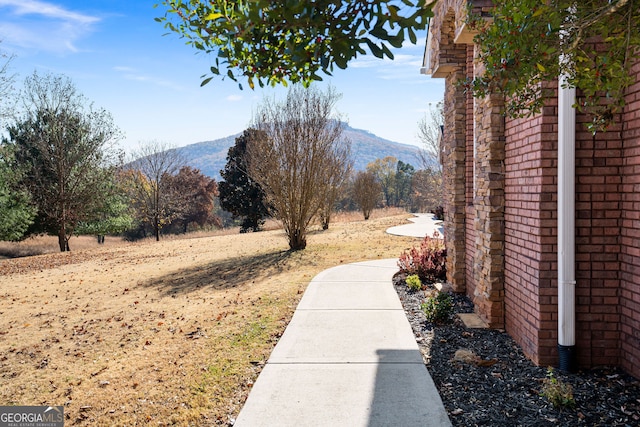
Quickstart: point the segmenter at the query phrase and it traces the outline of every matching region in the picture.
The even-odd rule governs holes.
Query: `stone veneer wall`
[[[432,59],[433,74],[445,78],[444,117],[444,128],[442,162],[444,170],[449,171],[443,176],[445,220],[444,228],[447,251],[447,280],[456,292],[465,292],[465,228],[465,188],[466,112],[465,107],[466,97],[463,87],[457,83],[466,78],[466,47],[454,43],[456,24],[460,19],[459,14],[460,9],[452,7],[456,4],[463,5],[460,0],[449,0],[435,4],[442,19],[432,20],[430,28],[432,35],[432,49],[438,52]]]
[[[474,100],[471,92],[467,92],[466,97],[466,172],[465,222],[465,244],[466,292],[469,297],[473,298],[475,292],[476,284],[474,275],[475,241],[476,241],[475,218],[474,193],[474,122],[473,118],[474,110]],[[473,77],[474,67],[473,63],[474,57],[474,49],[473,45],[467,45],[467,78]]]
[[[504,148],[505,141],[504,128],[505,120],[502,113],[504,101],[502,96],[493,94],[481,99],[476,99],[474,112],[476,148],[475,153],[475,192],[474,196],[475,218],[475,233],[474,276],[475,288],[473,301],[477,312],[492,328],[504,328],[504,172]]]
[[[474,75],[472,37],[465,28],[468,1],[459,0],[443,0],[435,4],[434,12],[437,19],[431,20],[431,48],[430,67],[435,77],[446,77],[445,94],[445,125],[443,159],[443,166],[446,172],[444,181],[445,203],[445,235],[448,255],[447,260],[448,280],[456,292],[466,292],[472,296],[478,312],[490,326],[500,328],[504,326],[504,158],[504,119],[501,113],[503,102],[500,96],[492,96],[474,102],[458,83],[460,80]],[[474,13],[482,14],[490,9],[491,1],[474,1],[472,7]]]
[[[447,251],[447,279],[455,292],[465,292],[465,228],[465,154],[466,147],[465,130],[465,96],[464,91],[456,82],[465,76],[461,73],[455,73],[448,76],[445,83],[444,118],[445,133],[444,131],[443,169],[448,172],[443,175],[445,220],[444,232]]]

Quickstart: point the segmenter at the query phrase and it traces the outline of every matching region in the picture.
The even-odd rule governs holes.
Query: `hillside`
[[[413,165],[417,170],[420,166],[418,158],[419,147],[395,142],[384,139],[364,130],[351,128],[347,125],[343,134],[344,138],[350,140],[352,144],[352,152],[354,159],[354,167],[356,171],[364,170],[369,162],[388,156],[393,156],[404,162]],[[225,166],[228,149],[235,144],[235,139],[239,134],[211,141],[205,141],[185,146],[178,149],[187,159],[190,166],[200,169],[205,174],[220,181],[220,171]]]

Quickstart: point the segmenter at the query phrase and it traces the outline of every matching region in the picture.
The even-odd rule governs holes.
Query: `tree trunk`
[[[160,229],[159,220],[156,218],[154,221],[154,233],[156,241],[159,241],[160,239]]]
[[[293,230],[289,236],[289,242],[290,250],[294,251],[306,249],[306,237],[301,230]]]
[[[70,251],[67,237],[66,236],[66,231],[64,227],[60,227],[62,228],[58,231],[58,240],[60,251],[63,252]]]
[[[66,244],[66,240],[64,235],[64,231],[60,230],[59,229],[58,236],[58,240],[59,248],[61,252],[65,252]]]
[[[321,222],[322,230],[326,230],[325,231],[329,229],[330,221],[330,214],[322,214],[320,217]]]

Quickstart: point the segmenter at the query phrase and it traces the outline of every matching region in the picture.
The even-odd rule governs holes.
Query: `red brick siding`
[[[618,365],[640,378],[640,83],[636,83],[627,93],[627,105],[614,127],[593,137],[584,127],[587,116],[578,115],[576,142],[576,331],[578,361],[583,366]],[[506,119],[504,171],[497,179],[501,187],[504,174],[504,275],[505,327],[535,363],[557,364],[557,110],[554,101],[539,115],[530,119]],[[447,77],[445,96],[446,131],[445,136],[445,197],[448,258],[448,279],[457,291],[473,296],[476,285],[482,290],[482,279],[475,283],[474,268],[484,259],[478,241],[491,241],[493,229],[474,226],[487,210],[486,200],[474,193],[473,101],[456,86],[457,81],[472,72],[471,48],[453,44],[454,30],[465,14],[461,8],[466,2],[447,0],[436,4],[436,18],[430,26],[438,36],[434,41],[435,57],[444,65],[456,65]],[[478,152],[479,161],[485,152],[494,160],[501,161],[495,151]],[[640,63],[633,70],[637,82],[640,75]],[[481,109],[474,112],[482,114],[490,110]],[[484,129],[492,136],[495,129]],[[474,2],[476,7],[489,2]]]
[[[620,362],[622,367],[636,377],[640,379],[640,63],[634,67],[636,82],[630,89],[626,98],[627,104],[624,115],[623,140],[622,155],[623,161],[622,165],[620,235],[620,307]]]
[[[621,192],[622,185],[621,166],[623,161],[620,117],[616,118],[618,123],[604,132],[598,132],[594,137],[584,125],[591,118],[578,113],[576,128],[576,352],[580,366],[619,365],[620,344],[619,337],[620,308],[619,303],[620,272]]]
[[[576,339],[578,361],[581,366],[620,365],[635,376],[640,376],[640,83],[629,90],[625,112],[607,132],[591,135],[583,125],[588,118],[578,113],[576,139]],[[555,108],[549,106],[542,115],[528,120],[507,120],[506,126],[505,237],[505,294],[506,328],[535,362],[541,364],[555,364],[557,339],[556,188],[557,129]],[[640,76],[640,65],[633,71]]]
[[[554,364],[556,359],[557,333],[557,247],[556,218],[557,200],[557,109],[551,102],[542,114],[530,119],[507,119],[505,132],[507,140],[505,148],[505,310],[505,324],[507,332],[519,343],[523,350],[536,364]]]

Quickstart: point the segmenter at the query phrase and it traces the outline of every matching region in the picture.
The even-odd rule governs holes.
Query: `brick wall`
[[[621,117],[616,117],[617,124],[607,130],[593,135],[586,129],[585,124],[590,118],[578,113],[576,127],[576,342],[578,362],[583,366],[618,365],[620,348],[619,335],[620,310],[619,301],[620,251],[622,162]]]
[[[640,379],[640,63],[633,67],[637,82],[628,92],[624,118],[622,157],[622,175],[620,208],[621,206],[620,226],[620,307],[620,361],[623,368]]]
[[[467,1],[444,0],[436,3],[431,28],[435,35],[431,59],[435,77],[446,77],[445,102],[444,172],[448,280],[456,292],[465,292],[474,299],[477,311],[496,328],[502,315],[505,328],[534,362],[544,365],[557,364],[557,108],[555,99],[548,103],[540,115],[527,119],[503,119],[499,113],[501,100],[495,97],[474,101],[456,83],[474,72],[472,46],[454,43],[454,39],[470,40],[461,24]],[[593,137],[584,126],[587,116],[577,116],[576,159],[576,351],[579,363],[584,366],[618,365],[640,378],[640,82],[628,90],[626,110],[617,118],[617,125]],[[475,9],[483,10],[488,2],[475,1]],[[637,81],[640,76],[640,63],[633,70]]]
[[[635,376],[640,376],[640,198],[640,87],[637,83],[629,92],[626,113],[616,119],[617,124],[593,136],[583,124],[590,118],[581,114],[577,115],[576,152],[576,351],[579,366],[620,365]],[[506,329],[537,364],[555,364],[557,359],[557,248],[556,187],[557,125],[555,105],[551,104],[540,115],[532,119],[506,120],[505,241],[505,295]]]
[[[539,364],[555,364],[557,353],[557,246],[557,217],[557,109],[553,100],[540,115],[529,119],[507,119],[505,127],[506,142],[505,147],[505,324],[507,332],[519,343],[526,355]]]

